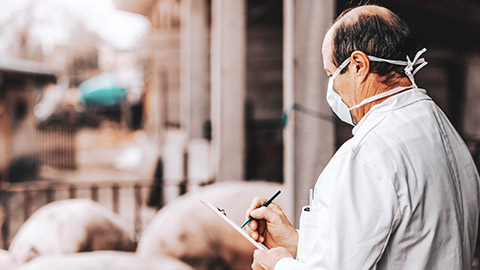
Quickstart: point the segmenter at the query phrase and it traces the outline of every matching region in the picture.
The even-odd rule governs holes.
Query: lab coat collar
[[[385,117],[387,112],[398,109],[418,101],[427,99],[428,100],[432,100],[427,94],[426,90],[418,88],[414,88],[409,90],[402,92],[390,97],[382,102],[373,106],[354,128],[352,130],[352,134],[355,136],[360,130],[365,129],[369,130],[379,122]]]

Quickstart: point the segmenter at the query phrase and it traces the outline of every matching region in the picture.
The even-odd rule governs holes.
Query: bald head
[[[357,22],[361,15],[377,15],[388,21],[392,21],[395,14],[388,9],[384,7],[373,5],[365,5],[354,8],[346,10],[339,15],[334,24],[351,24]]]
[[[324,66],[336,67],[351,55],[354,51],[358,50],[370,55],[388,59],[405,60],[407,55],[413,56],[416,51],[416,44],[414,36],[404,21],[399,18],[395,13],[383,7],[372,5],[365,5],[344,11],[336,20],[325,36],[322,51],[324,58]],[[396,75],[403,76],[403,71],[401,67],[394,66],[382,63],[372,63],[370,68],[371,72],[387,77]]]

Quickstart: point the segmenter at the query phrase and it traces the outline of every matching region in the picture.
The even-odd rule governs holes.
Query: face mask
[[[362,106],[366,104],[395,94],[405,90],[417,88],[414,79],[414,75],[427,64],[424,58],[419,58],[426,50],[425,48],[417,52],[412,62],[407,55],[407,61],[384,59],[372,56],[368,56],[370,61],[379,62],[385,62],[390,64],[406,66],[404,70],[412,85],[405,87],[398,87],[363,100],[358,104],[350,108],[346,105],[338,94],[334,89],[333,84],[336,77],[350,62],[350,58],[346,59],[335,71],[329,79],[326,98],[329,105],[337,116],[343,121],[353,126],[354,125],[351,113],[351,110]],[[414,69],[412,68],[418,66]]]

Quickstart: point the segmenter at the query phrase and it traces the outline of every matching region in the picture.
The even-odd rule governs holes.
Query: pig
[[[133,233],[129,232],[126,222],[118,215],[96,202],[86,199],[69,200],[57,201],[44,206],[34,213],[22,226],[14,237],[10,246],[9,250],[15,263],[21,264],[42,255],[72,253],[84,251],[109,250],[134,251],[136,245],[134,240]]]
[[[92,270],[193,270],[191,267],[177,259],[165,256],[158,256],[154,258],[142,258],[136,255],[132,252],[106,251],[96,251],[92,252],[87,252],[71,254],[64,254],[50,255],[39,257],[29,262],[18,268],[18,270],[87,270],[85,269]]]
[[[138,244],[137,255],[145,257],[154,257],[163,254],[180,259],[188,263],[196,269],[239,269],[251,269],[252,257],[255,247],[224,221],[199,201],[203,200],[209,202],[225,210],[226,214],[238,224],[245,222],[245,213],[255,195],[267,198],[271,196],[283,186],[279,184],[263,182],[225,182],[207,186],[193,193],[188,193],[172,201],[159,211],[145,231]],[[275,202],[280,205],[286,205],[286,194],[278,196]]]

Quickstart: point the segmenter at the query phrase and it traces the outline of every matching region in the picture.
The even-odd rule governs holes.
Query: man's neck
[[[379,94],[390,90],[399,87],[407,87],[412,85],[411,81],[406,77],[402,77],[395,82],[395,84],[391,85],[384,84],[381,80],[377,79],[365,83],[365,87],[363,91],[359,91],[358,103],[365,99]],[[354,122],[357,123],[368,113],[373,106],[381,103],[387,99],[397,94],[397,93],[390,96],[385,97],[371,102],[357,108],[351,111]]]

